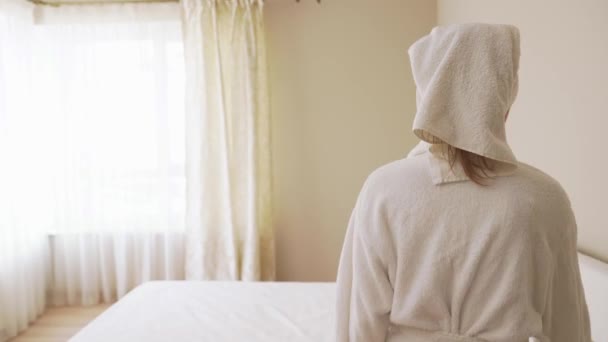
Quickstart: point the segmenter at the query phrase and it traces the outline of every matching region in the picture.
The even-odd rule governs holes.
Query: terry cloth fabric
[[[411,48],[412,65],[418,88],[418,111],[413,130],[425,141],[415,148],[407,158],[383,166],[370,175],[364,185],[351,216],[343,247],[338,274],[337,307],[337,342],[524,342],[537,340],[543,342],[590,342],[589,319],[578,266],[576,223],[568,197],[558,182],[539,170],[517,161],[506,142],[504,131],[504,116],[515,97],[517,64],[519,53],[517,30],[512,26],[476,24],[437,28]],[[503,162],[507,174],[498,174],[487,187],[468,180],[458,168],[452,170],[442,154],[448,144]]]
[[[505,115],[516,98],[518,87],[518,72],[520,51],[519,44],[519,32],[516,27],[508,25],[474,24],[463,24],[434,28],[430,34],[412,44],[409,50],[413,75],[417,89],[417,111],[413,127],[415,134],[421,139],[430,143],[446,143],[455,147],[511,165],[516,167],[517,161],[506,140],[505,127]]]

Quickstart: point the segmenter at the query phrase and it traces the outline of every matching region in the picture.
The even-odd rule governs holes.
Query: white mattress
[[[298,342],[321,342],[333,340],[335,283],[253,283],[231,282],[185,282],[151,282],[138,287],[92,322],[69,341],[76,342],[127,342],[205,341]],[[579,259],[582,278],[590,314],[593,341],[608,342],[608,264],[580,254]]]
[[[590,316],[591,328],[591,333],[593,341],[598,342],[608,342],[608,264],[579,253],[579,262],[582,280]]]
[[[177,282],[149,282],[135,289],[93,321],[69,341],[76,342],[93,342],[97,341],[110,342],[135,342],[200,341],[303,342],[320,342],[333,340],[335,283],[257,283],[235,282]]]

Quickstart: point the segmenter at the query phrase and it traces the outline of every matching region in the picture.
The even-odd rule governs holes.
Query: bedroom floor
[[[109,305],[99,305],[87,307],[76,307],[54,308],[49,309],[33,324],[21,334],[10,340],[10,342],[65,342],[96,317],[109,307]]]

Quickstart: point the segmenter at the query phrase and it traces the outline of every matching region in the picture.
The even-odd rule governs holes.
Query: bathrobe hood
[[[517,160],[506,141],[505,126],[505,115],[515,100],[518,88],[518,71],[520,51],[519,34],[517,27],[506,25],[480,24],[461,24],[434,28],[431,33],[414,43],[409,49],[412,71],[416,86],[417,111],[413,126],[414,133],[422,140],[431,144],[439,144],[443,143],[501,162],[502,167],[517,168]]]

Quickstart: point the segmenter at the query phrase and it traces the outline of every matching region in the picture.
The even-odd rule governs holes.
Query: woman
[[[476,341],[510,342],[537,341],[589,342],[589,320],[579,272],[576,247],[576,224],[567,195],[556,181],[537,169],[517,161],[506,141],[504,123],[518,90],[519,34],[515,27],[503,25],[465,24],[437,28],[414,44],[409,51],[417,93],[417,112],[413,127],[414,133],[423,141],[404,159],[389,164],[377,170],[367,179],[352,214],[342,253],[338,275],[337,341],[471,342]]]

